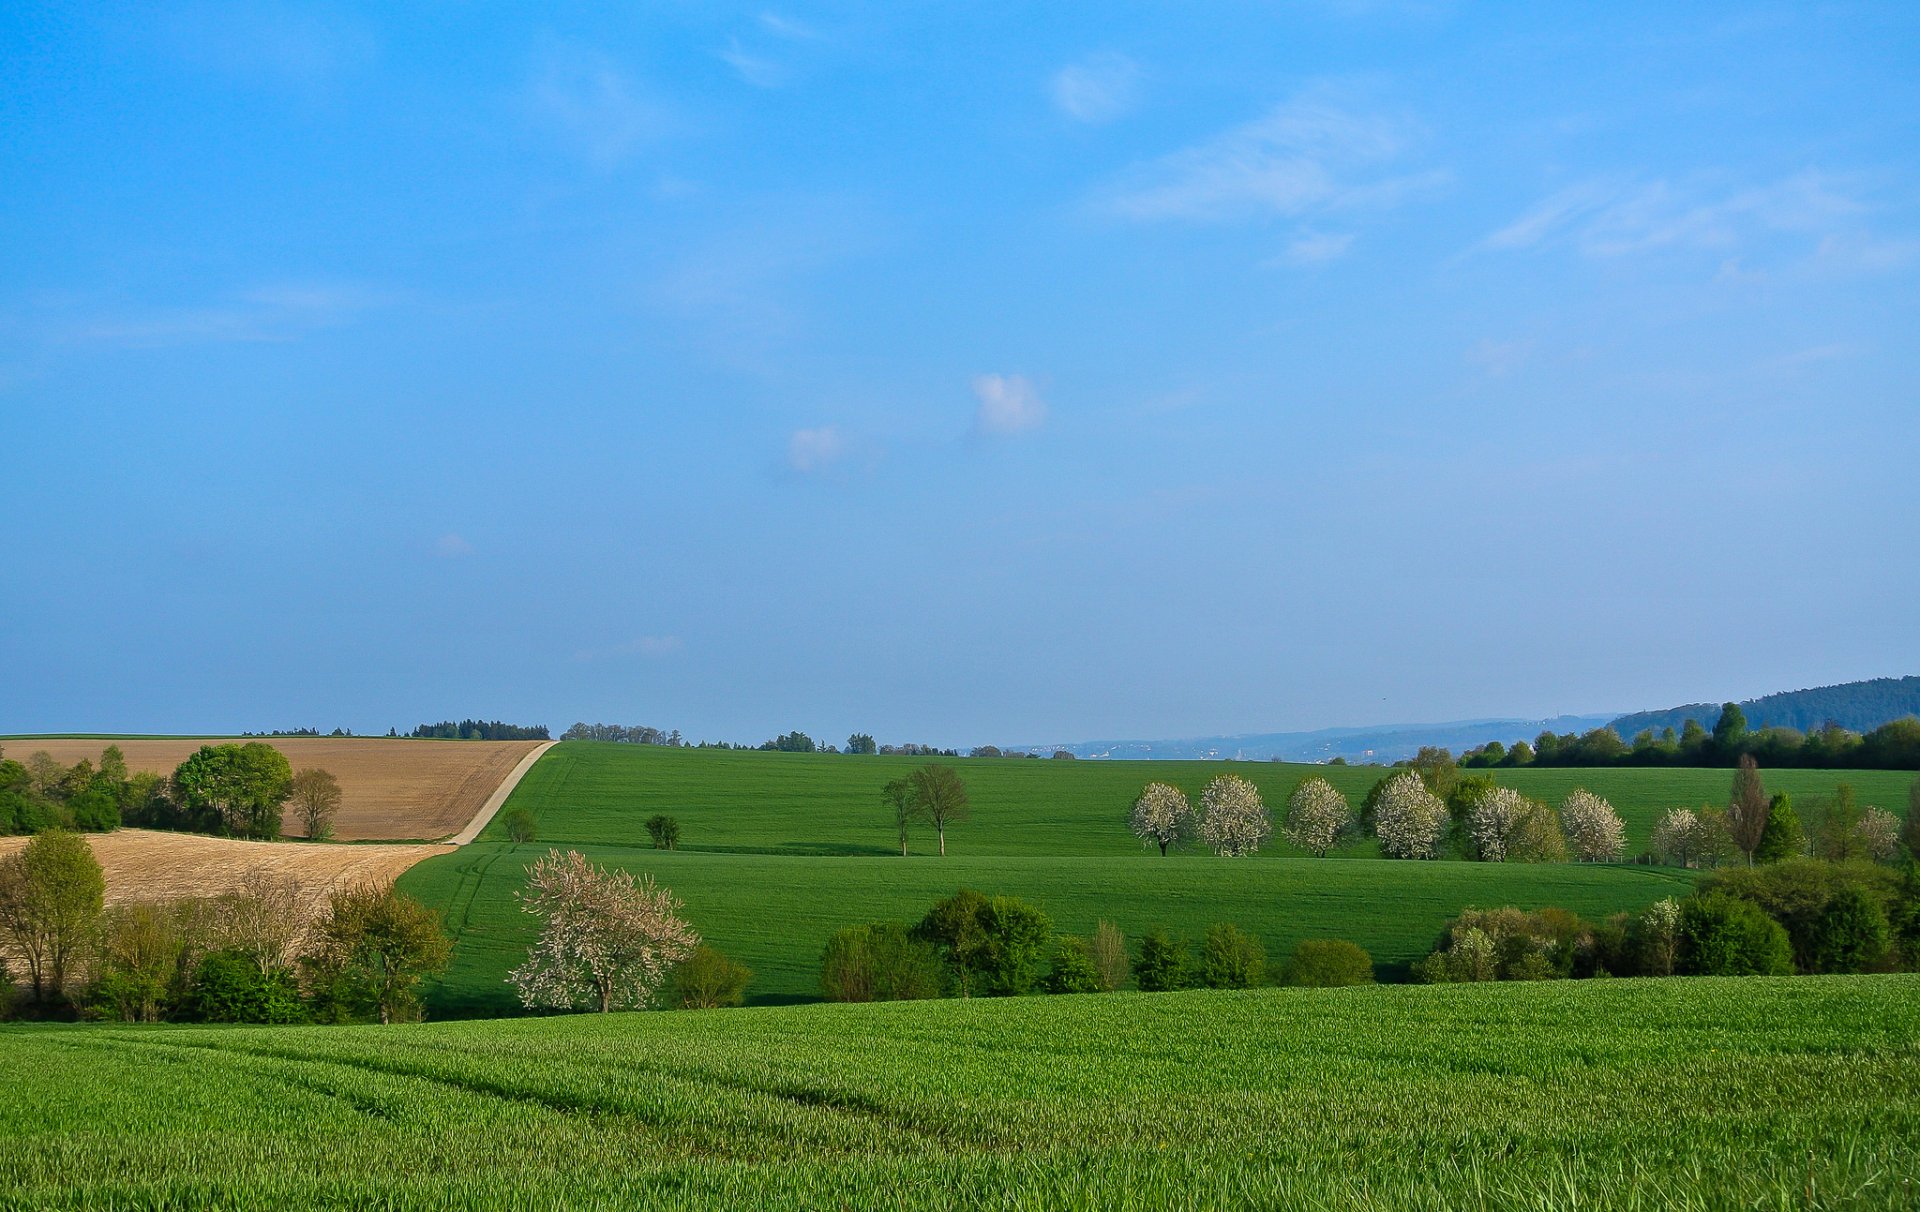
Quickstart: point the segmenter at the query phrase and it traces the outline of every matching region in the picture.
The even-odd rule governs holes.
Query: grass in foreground
[[[395,1208],[830,1207],[1910,1208],[1920,1192],[1920,977],[1899,976],[1263,991],[841,1006],[438,1024],[392,1029],[22,1028],[1,1032],[0,1205],[53,1208],[372,1206]]]

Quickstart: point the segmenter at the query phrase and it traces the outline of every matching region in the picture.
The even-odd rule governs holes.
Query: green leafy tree
[[[916,936],[938,947],[961,995],[1011,996],[1030,992],[1039,981],[1052,935],[1050,920],[1038,908],[1017,898],[1006,896],[987,897],[972,889],[964,889],[934,905],[915,929]]]
[[[1769,802],[1762,784],[1756,761],[1751,754],[1742,754],[1734,777],[1727,810],[1727,824],[1734,844],[1751,865],[1767,825],[1769,810]],[[1738,711],[1729,703],[1729,708]]]
[[[1422,779],[1433,793],[1445,800],[1449,798],[1459,777],[1459,767],[1450,751],[1441,747],[1428,746],[1420,748],[1409,765]]]
[[[1285,966],[1283,980],[1286,985],[1304,987],[1337,987],[1372,984],[1375,979],[1371,957],[1364,949],[1349,941],[1337,939],[1304,940],[1298,944]]]
[[[1814,970],[1827,973],[1855,973],[1872,971],[1879,967],[1887,956],[1892,940],[1887,916],[1877,901],[1855,885],[1839,888],[1828,901],[1817,920],[1813,934]]]
[[[160,1022],[183,993],[196,950],[188,929],[188,916],[172,905],[136,902],[107,910],[99,934],[95,981],[88,998],[90,1012],[97,1017],[127,1022]]]
[[[25,965],[32,996],[40,1003],[64,997],[67,981],[89,950],[104,904],[104,876],[86,841],[74,833],[50,828],[38,834],[20,850],[0,860],[0,934]]]
[[[342,791],[334,775],[324,769],[312,768],[293,773],[289,786],[289,802],[308,840],[323,840],[331,837],[334,819],[342,803]]]
[[[1742,708],[1736,703],[1729,702],[1724,704],[1712,734],[1715,745],[1724,756],[1736,753],[1748,734],[1748,724]]]
[[[680,828],[676,818],[665,814],[655,814],[644,823],[654,848],[664,850],[676,850],[680,835]]]
[[[1129,976],[1130,966],[1124,934],[1111,922],[1103,919],[1098,922],[1090,943],[1091,956],[1099,973],[1104,991],[1114,991],[1124,986]]]
[[[1044,986],[1047,992],[1057,994],[1093,993],[1106,992],[1107,988],[1095,963],[1086,939],[1067,936],[1058,939]]]
[[[943,975],[939,953],[933,945],[914,936],[905,923],[889,922],[843,928],[830,937],[822,957],[821,989],[824,997],[829,1001],[860,1002],[928,999],[941,996]]]
[[[917,768],[908,777],[915,816],[934,827],[938,837],[938,852],[943,858],[946,854],[945,833],[948,825],[965,821],[970,815],[970,805],[964,782],[952,767],[937,762]]]
[[[176,769],[173,780],[178,797],[191,814],[220,831],[235,836],[270,839],[279,836],[282,806],[291,792],[292,772],[285,756],[270,745],[259,742],[203,746]]]
[[[1217,923],[1209,927],[1203,944],[1199,976],[1202,986],[1219,989],[1241,989],[1255,987],[1264,983],[1266,978],[1266,959],[1263,947],[1258,941],[1230,923]]]
[[[1818,829],[1816,841],[1819,855],[1831,861],[1842,862],[1863,857],[1865,848],[1857,830],[1865,814],[1850,784],[1840,783],[1826,802]]]
[[[910,829],[918,814],[910,778],[902,777],[888,781],[882,788],[882,802],[887,807],[896,829],[901,857],[908,857],[909,849]]]
[[[532,812],[524,807],[516,807],[507,812],[503,819],[503,827],[509,840],[516,843],[528,843],[537,839],[537,822]]]
[[[424,978],[444,970],[451,958],[451,943],[442,926],[439,914],[415,899],[390,887],[364,885],[336,890],[314,929],[314,947],[305,962],[333,1004],[348,1011],[362,1011],[383,1024],[418,1019],[421,1011],[417,990]]]
[[[1187,946],[1184,940],[1171,938],[1164,929],[1156,927],[1143,936],[1139,957],[1134,966],[1139,988],[1144,992],[1170,991],[1186,987],[1189,963]]]
[[[1682,903],[1678,932],[1677,972],[1688,975],[1789,975],[1793,972],[1792,951],[1786,930],[1752,902],[1721,893],[1709,893],[1692,897]]]
[[[302,1022],[309,1016],[293,974],[283,969],[262,970],[249,955],[233,951],[217,951],[202,957],[196,966],[183,1005],[183,1016],[191,1021],[214,1023],[285,1024]]]
[[[872,755],[877,753],[877,746],[874,736],[856,733],[849,736],[846,742],[845,753],[855,755]]]
[[[1754,853],[1754,862],[1762,864],[1777,863],[1803,854],[1807,845],[1804,833],[1788,793],[1778,793],[1772,797],[1769,805],[1767,823]]]

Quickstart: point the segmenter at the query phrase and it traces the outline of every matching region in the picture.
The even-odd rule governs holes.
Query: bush
[[[1105,991],[1114,991],[1124,986],[1128,978],[1130,966],[1124,936],[1114,924],[1103,919],[1098,924],[1090,945],[1091,956]]]
[[[1256,987],[1264,983],[1266,976],[1266,960],[1264,950],[1258,941],[1230,923],[1216,923],[1208,928],[1203,948],[1199,982],[1205,987],[1219,989],[1240,989]]]
[[[220,1023],[282,1024],[300,1022],[308,1016],[293,974],[283,969],[262,969],[250,956],[234,951],[218,951],[203,957],[195,968],[183,1007],[184,1017],[193,1022]]]
[[[1829,900],[1814,925],[1812,941],[1813,971],[1827,973],[1857,973],[1875,970],[1886,960],[1891,940],[1887,916],[1877,901],[1855,886],[1839,888]]]
[[[1714,873],[1699,884],[1701,893],[1723,893],[1751,902],[1786,929],[1797,969],[1806,972],[1820,971],[1816,951],[1816,936],[1820,920],[1830,901],[1844,889],[1858,889],[1888,912],[1896,901],[1898,876],[1886,867],[1867,863],[1840,864],[1803,856],[1752,868],[1733,868]]]
[[[654,849],[671,850],[676,849],[680,834],[678,822],[674,817],[663,814],[656,814],[646,821],[645,825]]]
[[[1752,902],[1723,893],[1711,892],[1691,897],[1682,903],[1678,931],[1677,972],[1688,975],[1788,975],[1793,971],[1792,950],[1786,930]]]
[[[1572,913],[1551,908],[1531,913],[1507,907],[1493,910],[1466,909],[1444,929],[1432,955],[1414,966],[1415,979],[1428,983],[1547,979],[1571,975],[1584,956],[1590,961],[1594,948],[1592,928]]]
[[[1163,928],[1155,928],[1143,936],[1139,958],[1134,966],[1139,988],[1144,992],[1170,991],[1186,987],[1188,959],[1187,945],[1184,940],[1170,938]]]
[[[822,993],[829,1001],[856,1002],[927,999],[941,996],[942,974],[939,956],[934,946],[913,937],[904,923],[889,922],[843,928],[830,938],[822,957]]]
[[[509,840],[516,843],[527,843],[535,841],[537,836],[537,827],[535,818],[531,811],[522,806],[509,811],[503,819],[504,830]]]
[[[1375,978],[1370,954],[1354,943],[1344,940],[1303,940],[1294,950],[1284,969],[1284,984],[1297,987],[1338,987],[1372,984]]]
[[[709,945],[701,944],[675,970],[672,982],[672,1005],[685,1009],[707,1009],[742,1005],[744,992],[752,977],[750,970]]]
[[[1051,922],[1038,908],[1018,898],[1003,896],[988,898],[975,890],[965,889],[935,904],[914,930],[915,936],[937,948],[960,995],[1012,996],[1031,992],[1039,982],[1052,936]]]
[[[1058,939],[1051,966],[1044,983],[1047,992],[1057,994],[1096,993],[1109,991],[1094,961],[1087,940],[1071,936]]]

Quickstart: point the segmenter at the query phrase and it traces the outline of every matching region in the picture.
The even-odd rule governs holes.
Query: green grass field
[[[1688,891],[1693,875],[1660,867],[1393,862],[1368,841],[1327,860],[1306,859],[1278,841],[1251,860],[1222,860],[1200,852],[1163,858],[1142,848],[1124,825],[1130,802],[1150,779],[1173,782],[1194,794],[1224,769],[1249,777],[1276,806],[1305,778],[1325,774],[1357,803],[1381,770],[1254,763],[957,760],[973,801],[972,819],[950,830],[948,858],[935,857],[932,831],[917,829],[909,858],[900,857],[879,789],[921,759],[702,750],[571,742],[556,746],[529,772],[506,805],[534,813],[540,840],[514,847],[498,818],[472,847],[422,863],[402,877],[402,888],[443,909],[458,943],[453,968],[428,991],[434,1016],[507,1014],[516,1008],[504,975],[524,956],[537,924],[514,902],[527,865],[552,847],[579,848],[598,862],[651,874],[685,900],[688,917],[709,941],[755,970],[750,1001],[773,1004],[815,998],[820,950],[834,929],[860,921],[917,918],[932,901],[963,886],[1016,894],[1039,903],[1062,933],[1087,933],[1104,916],[1133,938],[1159,924],[1197,940],[1209,923],[1229,920],[1260,936],[1276,961],[1304,938],[1343,937],[1368,948],[1389,978],[1428,950],[1444,922],[1468,905],[1560,906],[1595,918]],[[1497,772],[1502,781],[1556,802],[1577,785],[1593,788],[1620,808],[1637,849],[1656,816],[1672,806],[1724,803],[1731,775],[1722,770],[1546,769]],[[1768,785],[1807,798],[1850,780],[1864,802],[1903,803],[1910,776],[1896,772],[1768,771]],[[643,822],[657,811],[675,815],[682,827],[682,850],[669,854],[649,848]]]
[[[1,1031],[0,1206],[44,1209],[750,1207],[1721,1209],[1913,1208],[1920,1193],[1920,977],[1637,981],[1100,996],[592,1016],[375,1028],[20,1027]]]

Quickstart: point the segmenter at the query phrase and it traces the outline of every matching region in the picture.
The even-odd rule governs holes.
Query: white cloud
[[[836,426],[824,426],[797,430],[789,437],[787,461],[790,467],[798,473],[807,474],[823,471],[839,461],[846,452],[846,440]]]
[[[717,53],[719,57],[730,66],[743,81],[756,87],[766,89],[780,88],[788,82],[791,74],[782,65],[770,59],[751,53],[744,49],[738,39],[731,39],[727,48]]]
[[[1753,276],[1735,253],[1767,238],[1798,236],[1813,240],[1816,258],[1847,250],[1840,262],[1857,269],[1883,268],[1904,259],[1900,241],[1882,241],[1862,230],[1869,209],[1832,176],[1811,170],[1759,187],[1730,187],[1694,181],[1594,179],[1558,191],[1479,243],[1482,250],[1515,251],[1566,246],[1594,259],[1610,259],[1674,251],[1708,251],[1717,254],[1728,277]],[[1861,250],[1895,251],[1891,259]]]
[[[1282,257],[1284,263],[1296,266],[1309,266],[1327,263],[1344,256],[1349,250],[1355,238],[1352,233],[1327,233],[1302,231],[1289,244]]]
[[[1111,121],[1132,109],[1136,105],[1141,73],[1136,63],[1125,55],[1113,52],[1098,52],[1057,72],[1052,78],[1050,89],[1054,104],[1067,116],[1079,122],[1095,124]]]
[[[1263,117],[1185,149],[1133,168],[1100,198],[1103,209],[1127,219],[1216,222],[1269,214],[1292,216],[1395,205],[1412,195],[1432,190],[1447,179],[1441,172],[1393,173],[1384,169],[1407,152],[1412,135],[1406,122],[1378,115],[1359,114],[1320,100],[1299,99],[1277,107]]]
[[[594,163],[607,167],[626,159],[642,144],[661,137],[671,126],[665,108],[646,98],[636,84],[607,56],[592,49],[566,44],[553,44],[542,54],[527,92],[529,108],[536,119],[553,130]]]
[[[315,331],[347,324],[364,311],[392,302],[391,295],[354,284],[289,282],[264,285],[231,293],[209,303],[181,306],[100,309],[90,316],[54,323],[49,330],[55,340],[115,345],[128,348],[158,348],[207,343],[274,343],[292,341]]]
[[[435,553],[442,558],[458,558],[471,554],[474,550],[473,545],[459,534],[450,532],[439,537],[434,544]]]
[[[978,401],[975,422],[977,432],[992,435],[1013,435],[1037,428],[1046,419],[1047,409],[1033,384],[1021,375],[983,374],[973,378],[972,387]]]
[[[758,22],[762,30],[769,34],[789,41],[802,42],[819,40],[821,35],[812,28],[797,20],[767,10],[760,13]]]

